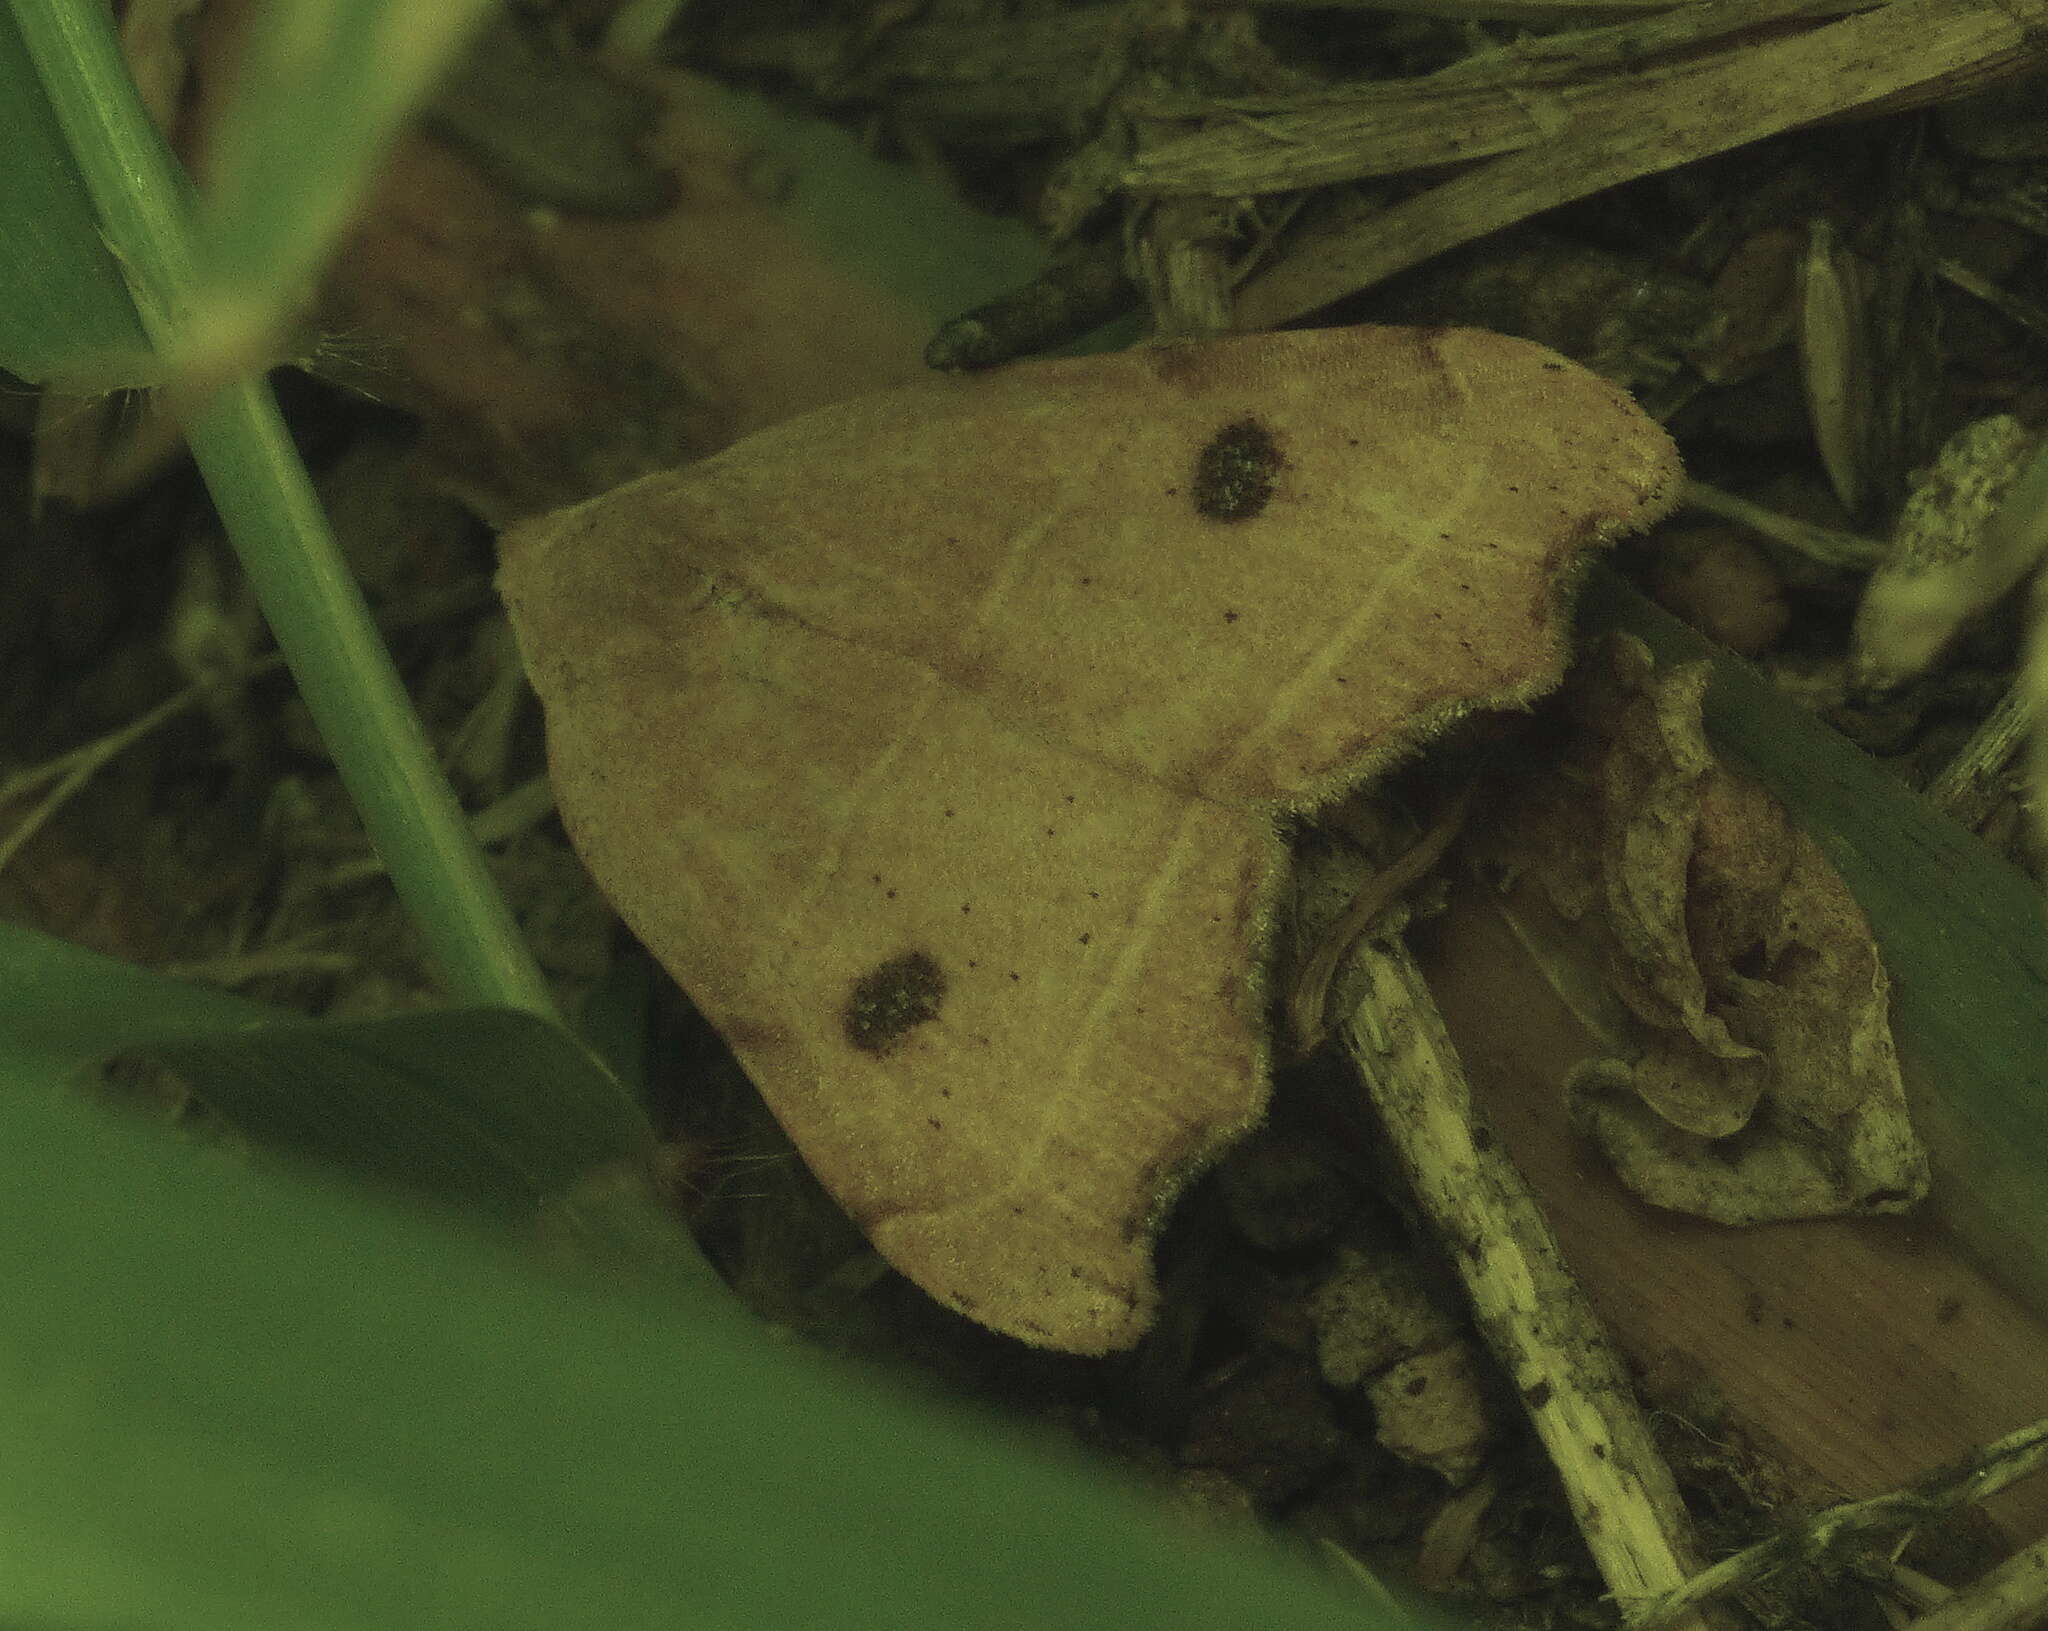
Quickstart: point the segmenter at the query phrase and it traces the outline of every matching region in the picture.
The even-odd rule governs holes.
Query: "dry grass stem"
[[[1927,788],[1929,802],[1962,825],[1975,831],[2007,795],[2008,778],[2026,743],[2031,716],[2018,688],[2008,692],[1973,732],[1958,753]]]
[[[1690,479],[1684,485],[1682,504],[1748,528],[1766,541],[1826,567],[1868,572],[1880,564],[1889,553],[1888,541],[1815,525],[1754,503],[1706,483]]]
[[[1824,1558],[1853,1539],[1901,1531],[1948,1514],[1963,1503],[1983,1500],[2048,1464],[2048,1418],[2041,1419],[1987,1446],[1961,1464],[1937,1472],[1913,1487],[1828,1508],[1802,1525],[1714,1563],[1666,1601],[1628,1621],[1626,1631],[1667,1631],[1703,1602],[1758,1581],[1795,1560]],[[1915,1623],[1922,1628],[1939,1623],[1948,1631],[1959,1631],[1963,1625],[2030,1624],[2032,1620],[1985,1619],[1959,1611],[1953,1619],[1941,1619],[1946,1607]],[[2038,1613],[2042,1594],[2039,1547],[2020,1553],[2000,1570],[2035,1553],[2033,1562],[2020,1565],[2023,1573],[2031,1573],[2033,1612]]]

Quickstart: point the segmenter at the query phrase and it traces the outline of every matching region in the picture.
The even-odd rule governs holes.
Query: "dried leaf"
[[[1699,710],[1709,665],[1691,662],[1658,672],[1641,641],[1615,634],[1576,672],[1566,700],[1579,733],[1552,773],[1528,788],[1517,820],[1492,830],[1495,859],[1518,857],[1558,911],[1598,948],[1606,980],[1627,1015],[1605,1040],[1625,1056],[1584,1065],[1570,1081],[1573,1116],[1599,1140],[1631,1188],[1653,1203],[1731,1223],[1906,1209],[1926,1192],[1928,1161],[1910,1125],[1889,1026],[1888,983],[1866,920],[1822,853],[1767,791],[1721,767],[1704,741]]]
[[[1841,242],[1831,222],[1817,217],[1811,224],[1802,270],[1799,351],[1810,421],[1826,473],[1846,515],[1857,517],[1870,486],[1867,463],[1874,398],[1865,287],[1856,258]]]
[[[324,327],[371,343],[371,357],[319,356],[318,367],[424,418],[429,463],[482,514],[501,525],[727,446],[743,435],[831,401],[922,377],[919,354],[937,317],[985,299],[1029,276],[1043,255],[1022,226],[997,226],[932,185],[877,161],[843,130],[782,112],[690,72],[642,68],[633,78],[662,96],[661,126],[638,145],[677,182],[677,204],[650,219],[620,221],[566,214],[511,191],[467,155],[423,134],[399,145],[376,196],[326,278]]]
[[[1134,1342],[1154,1314],[1149,1242],[1179,1187],[1260,1117],[1267,1094],[1262,966],[1281,851],[1274,816],[1335,796],[1470,707],[1516,703],[1554,684],[1563,666],[1558,582],[1580,552],[1668,510],[1678,474],[1672,445],[1619,391],[1535,345],[1475,331],[1359,328],[1178,345],[933,382],[824,409],[508,534],[502,585],[549,723],[552,770],[568,830],[616,906],[732,1044],[813,1168],[889,1260],[941,1301],[1032,1343],[1096,1353]]]
[[[1653,680],[1651,658],[1639,648],[1612,641],[1603,653],[1614,669],[1612,686],[1600,685],[1590,674],[1574,698],[1598,791],[1598,821],[1593,826],[1568,792],[1559,811],[1566,829],[1550,855],[1582,865],[1604,929],[1616,940],[1608,975],[1621,998],[1650,1031],[1634,1073],[1640,1094],[1662,1117],[1703,1138],[1730,1134],[1746,1124],[1766,1083],[1763,1056],[1733,1036],[1713,1002],[1690,936],[1688,918],[1699,802],[1716,765],[1698,724],[1699,700],[1708,676],[1704,665],[1690,665]]]

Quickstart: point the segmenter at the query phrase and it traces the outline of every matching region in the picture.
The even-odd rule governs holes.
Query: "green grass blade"
[[[266,386],[252,382],[221,389],[188,425],[188,440],[273,631],[372,838],[444,978],[467,1001],[550,1012],[547,990],[487,869],[344,563]],[[140,104],[120,57],[105,8],[75,0],[11,0],[13,20],[34,78],[5,88],[20,100],[47,99],[48,122],[61,129],[99,226],[91,233],[71,214],[71,263],[83,279],[110,248],[135,301],[129,329],[104,336],[103,350],[132,337],[134,315],[159,353],[176,354],[193,310],[196,277],[187,184]],[[61,246],[45,234],[44,247],[53,255]],[[0,238],[17,226],[0,220]]]
[[[12,11],[0,11],[0,96],[7,110],[6,157],[0,168],[0,367],[24,380],[83,390],[146,383],[159,373],[118,265],[98,236],[98,220],[59,123],[41,87]],[[97,384],[86,383],[87,372],[100,376]]]
[[[47,117],[60,130],[75,174],[82,180],[90,202],[94,231],[71,252],[81,272],[98,253],[110,252],[121,271],[144,332],[158,353],[166,353],[186,315],[194,273],[186,222],[190,207],[190,187],[136,96],[104,8],[69,0],[11,0],[13,17],[32,72],[26,82],[6,86],[12,105],[42,99],[46,109],[25,117],[39,124]]]
[[[329,753],[436,967],[460,1000],[552,1012],[551,999],[503,895],[497,888],[335,540],[266,385],[230,386],[188,430],[188,439],[214,501]]]

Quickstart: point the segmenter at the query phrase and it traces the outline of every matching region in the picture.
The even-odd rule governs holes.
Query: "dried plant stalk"
[[[1537,36],[1479,52],[1419,79],[1365,81],[1285,95],[1219,97],[1195,93],[1139,93],[1127,102],[1141,140],[1123,180],[1137,192],[1233,195],[1286,190],[1474,159],[1543,143],[1560,128],[1560,121],[1597,115],[1617,93],[1700,73],[1728,76],[1745,46],[1737,40],[1712,57],[1697,54],[1704,43],[1768,25],[1862,9],[1843,0],[1725,0],[1667,9],[1652,16],[1595,28]],[[1687,59],[1658,65],[1657,57],[1683,51]]]
[[[1403,947],[1376,939],[1358,947],[1350,969],[1367,994],[1338,1029],[1416,1197],[1464,1282],[1477,1326],[1512,1381],[1562,1479],[1574,1519],[1624,1615],[1680,1587],[1696,1568],[1685,1512],[1669,1469],[1656,1450],[1630,1383],[1590,1304],[1566,1264],[1533,1196],[1502,1146],[1480,1125],[1466,1077],[1423,977]],[[1695,1613],[1676,1623],[1702,1631],[1706,1621]]]
[[[1967,829],[1979,831],[2000,803],[2009,796],[2011,770],[2025,747],[2032,720],[2017,687],[2007,692],[1928,787],[1925,794],[1933,806]]]
[[[2031,36],[2048,21],[2048,1],[1897,0],[1892,4],[1786,37],[1738,43],[1714,55],[1648,74],[1617,74],[1582,85],[1552,87],[1518,110],[1525,140],[1489,162],[1385,211],[1303,244],[1240,288],[1235,319],[1244,330],[1275,326],[1471,240],[1565,202],[1821,119],[1884,110],[1956,94],[2025,68],[2040,53]],[[1139,155],[1125,179],[1128,186],[1150,191],[1197,190],[1202,184],[1186,165],[1184,148],[1170,176],[1156,154]],[[1301,145],[1299,136],[1266,119],[1251,127],[1275,145]],[[1444,103],[1416,99],[1408,116],[1450,124]],[[1236,171],[1214,178],[1217,191],[1245,190]],[[1375,141],[1398,141],[1399,129],[1382,123],[1372,131]],[[1529,88],[1502,85],[1497,94],[1506,99]],[[1469,158],[1491,150],[1482,144],[1463,153]]]

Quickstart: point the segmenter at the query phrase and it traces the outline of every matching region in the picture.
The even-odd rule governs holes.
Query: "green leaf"
[[[298,1155],[384,1185],[395,1185],[507,1224],[531,1221],[537,1207],[609,1163],[644,1159],[652,1149],[653,1130],[630,1094],[587,1048],[561,1027],[521,1011],[498,1008],[447,1009],[345,1021],[316,1021],[142,970],[16,926],[0,924],[0,1075],[18,1082],[61,1083],[119,1053],[144,1053],[175,1067],[200,1100],[262,1147]]]
[[[1252,1544],[1154,1516],[1077,1465],[818,1361],[720,1309],[556,1284],[461,1232],[170,1143],[51,1096],[0,1092],[0,1147],[33,1152],[0,1187],[0,1387],[7,1398],[6,1477],[0,1480],[0,1617],[179,1631],[505,1631],[545,1627],[848,1631],[854,1628],[1355,1631],[1400,1624]]]

